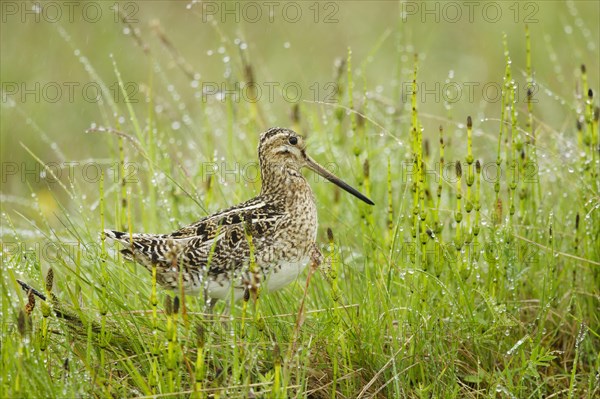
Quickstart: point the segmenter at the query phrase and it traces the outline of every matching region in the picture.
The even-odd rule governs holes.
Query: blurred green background
[[[113,128],[132,135],[128,106],[132,106],[143,129],[149,116],[161,121],[158,125],[171,140],[159,149],[178,162],[209,160],[215,157],[241,157],[243,161],[253,161],[258,134],[265,126],[291,126],[290,112],[296,102],[300,110],[327,125],[339,105],[348,106],[345,88],[340,99],[335,92],[339,78],[336,64],[347,57],[350,48],[354,83],[354,106],[360,111],[367,100],[366,116],[383,124],[385,118],[409,118],[409,85],[412,79],[413,55],[419,54],[419,110],[427,138],[437,139],[437,126],[445,123],[450,141],[462,137],[457,125],[471,115],[475,121],[478,153],[495,153],[500,105],[495,88],[501,87],[505,64],[503,37],[505,33],[514,73],[525,108],[525,24],[530,28],[534,77],[539,88],[535,94],[535,116],[561,135],[572,135],[576,111],[572,107],[580,65],[587,64],[590,88],[598,87],[599,54],[598,49],[600,3],[596,1],[482,2],[311,1],[293,2],[213,2],[163,1],[141,2],[36,3],[2,2],[1,67],[2,94],[1,119],[2,196],[5,209],[15,206],[32,191],[42,195],[55,183],[36,175],[36,162],[25,146],[44,163],[97,162],[107,166],[116,161],[115,137],[84,132],[92,125]],[[252,103],[242,88],[248,83],[247,65],[251,66],[256,84],[262,89],[258,101],[263,122],[254,125],[238,110]],[[398,143],[408,138],[408,130],[392,132],[396,139],[389,142],[390,150],[405,154]],[[226,102],[213,92],[224,85],[240,98]],[[118,87],[117,68],[134,102],[128,105]],[[99,80],[106,88],[103,101],[95,101]],[[97,182],[83,181],[92,194],[97,191]],[[75,179],[83,174],[81,166],[74,166]],[[539,146],[557,137],[541,136]],[[62,171],[61,182],[68,183],[68,172]],[[346,66],[341,66],[342,81],[346,83]],[[50,198],[48,213],[56,206]],[[325,135],[331,133],[325,129],[314,134]],[[57,189],[52,195],[65,199]]]

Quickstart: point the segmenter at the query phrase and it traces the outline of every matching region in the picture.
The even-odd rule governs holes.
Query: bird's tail
[[[130,238],[133,239],[133,235],[123,232],[112,230],[110,230],[106,229],[105,231],[104,229],[104,234],[107,238],[118,241],[126,245],[131,243],[130,242]]]
[[[136,262],[144,265],[149,268],[153,265],[159,264],[166,264],[170,266],[169,253],[174,251],[175,253],[179,252],[176,241],[179,241],[182,245],[181,240],[174,240],[165,235],[161,235],[123,232],[111,230],[105,230],[104,233],[107,238],[114,240],[121,244],[126,248],[119,250],[127,260]]]
[[[125,232],[116,231],[106,229],[104,232],[105,237],[110,239],[116,241],[125,246],[125,248],[120,250],[120,251],[127,260],[131,261],[135,261],[134,256],[134,252],[136,247],[135,243],[139,240],[146,236],[152,236],[147,234],[140,234],[136,233],[132,234]]]

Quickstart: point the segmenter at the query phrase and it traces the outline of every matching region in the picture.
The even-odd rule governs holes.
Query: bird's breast
[[[312,244],[316,241],[318,222],[318,215],[315,200],[312,192],[308,186],[308,185],[302,190],[298,190],[295,194],[295,198],[290,202],[291,204],[288,208],[289,215],[290,215],[287,228],[298,237],[303,237],[305,242]]]

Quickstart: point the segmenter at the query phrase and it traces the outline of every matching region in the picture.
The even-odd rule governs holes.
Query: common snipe
[[[135,234],[106,230],[106,236],[118,241],[126,247],[121,250],[126,259],[140,263],[150,270],[155,266],[157,270],[157,282],[164,287],[175,290],[179,288],[181,271],[181,279],[185,293],[195,294],[203,290],[208,299],[231,299],[231,282],[234,282],[233,292],[235,301],[248,292],[249,282],[259,282],[270,291],[280,289],[294,280],[311,260],[318,262],[320,255],[316,246],[317,224],[317,210],[312,190],[300,171],[303,167],[307,167],[368,204],[373,205],[371,200],[326,170],[306,154],[304,138],[291,130],[282,128],[271,128],[261,135],[258,150],[262,183],[260,195],[243,203],[211,215],[169,234]]]

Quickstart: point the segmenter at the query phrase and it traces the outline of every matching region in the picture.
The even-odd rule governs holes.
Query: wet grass
[[[156,397],[467,398],[593,398],[599,394],[600,197],[597,88],[590,87],[585,66],[580,67],[570,83],[579,89],[560,103],[570,117],[567,127],[556,127],[541,118],[545,101],[534,96],[549,76],[535,76],[531,50],[540,45],[524,28],[520,37],[505,37],[504,70],[496,118],[482,116],[476,108],[471,116],[456,116],[448,103],[448,115],[427,116],[417,94],[425,61],[412,53],[400,80],[412,82],[406,106],[366,94],[368,82],[350,47],[335,65],[336,102],[294,104],[285,123],[308,137],[311,154],[374,200],[376,207],[365,206],[321,179],[308,175],[319,205],[320,225],[318,242],[326,261],[313,275],[308,269],[298,281],[281,291],[240,302],[225,310],[225,303],[217,304],[214,317],[204,313],[204,298],[164,292],[144,269],[124,262],[112,244],[104,241],[99,232],[105,228],[162,233],[256,194],[260,187],[255,161],[258,134],[275,121],[263,103],[224,99],[197,113],[191,110],[168,80],[164,60],[148,57],[149,70],[141,104],[118,102],[107,87],[98,111],[100,118],[87,133],[100,136],[109,161],[94,159],[101,173],[87,181],[59,177],[47,163],[39,169],[56,183],[43,192],[31,187],[31,198],[17,206],[2,205],[2,397]],[[252,82],[260,61],[234,50],[231,81]],[[522,66],[512,62],[508,41],[523,41],[527,50]],[[118,61],[110,60],[123,99],[129,92]],[[184,58],[176,58],[179,71],[193,82],[197,80]],[[45,156],[23,143],[32,159],[42,166]],[[102,81],[93,64],[82,59],[92,79]],[[163,31],[159,36],[172,55],[177,49]],[[517,85],[516,71],[524,71],[525,89]],[[41,292],[21,290],[18,279]],[[51,147],[56,154],[69,154],[67,149]],[[141,47],[148,38],[132,35]],[[431,119],[440,120],[439,128],[430,129]]]

